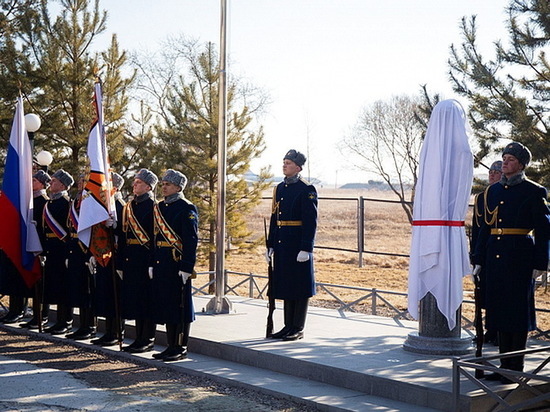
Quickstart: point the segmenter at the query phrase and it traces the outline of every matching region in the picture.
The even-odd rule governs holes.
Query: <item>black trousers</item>
[[[499,353],[505,353],[526,349],[527,337],[527,332],[502,332],[498,331],[499,345]],[[523,371],[524,365],[524,355],[501,359],[501,367],[512,370]]]
[[[309,298],[302,298],[304,299],[288,300],[284,300],[284,321],[285,327],[291,328],[296,331],[300,331],[304,329],[307,313]]]

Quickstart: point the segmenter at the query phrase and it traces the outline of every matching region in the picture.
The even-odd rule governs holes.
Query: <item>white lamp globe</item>
[[[37,131],[40,127],[41,125],[41,121],[38,115],[37,115],[33,113],[30,113],[25,115],[25,120],[26,130],[29,132],[33,133]]]
[[[52,163],[53,159],[53,157],[50,152],[46,151],[41,151],[36,155],[36,159],[37,163],[41,166],[48,166]]]

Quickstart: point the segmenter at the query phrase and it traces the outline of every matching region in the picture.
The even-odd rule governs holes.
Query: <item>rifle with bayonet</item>
[[[481,288],[480,273],[473,273],[474,283],[474,290],[475,312],[474,324],[476,333],[476,349],[475,354],[476,358],[482,357],[482,349],[484,341],[484,331],[482,313],[482,293]],[[480,379],[484,377],[484,371],[480,369],[475,369],[475,378]]]
[[[268,268],[268,285],[267,289],[268,301],[268,312],[266,330],[266,339],[272,336],[274,327],[273,320],[273,314],[276,307],[275,300],[272,296],[272,283],[273,269],[271,256],[269,256],[268,236],[266,219],[264,217],[264,227],[265,239],[267,251],[267,256],[269,257]]]

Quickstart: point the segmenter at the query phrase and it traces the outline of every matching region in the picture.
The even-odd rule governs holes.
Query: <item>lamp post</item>
[[[39,116],[33,113],[29,113],[25,115],[25,125],[28,135],[32,154],[34,151],[34,133],[39,129],[41,125],[41,121]]]
[[[36,160],[41,169],[44,170],[47,174],[49,165],[53,162],[53,157],[49,151],[47,151],[43,150],[36,155]]]

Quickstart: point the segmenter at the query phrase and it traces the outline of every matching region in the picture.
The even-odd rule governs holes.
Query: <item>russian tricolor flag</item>
[[[2,216],[2,223],[0,227],[0,247],[16,267],[28,286],[32,287],[41,275],[40,264],[37,256],[42,250],[33,216],[32,169],[32,156],[30,143],[25,126],[23,103],[21,96],[19,96],[11,131],[6,160],[2,188],[0,195],[0,216]]]

